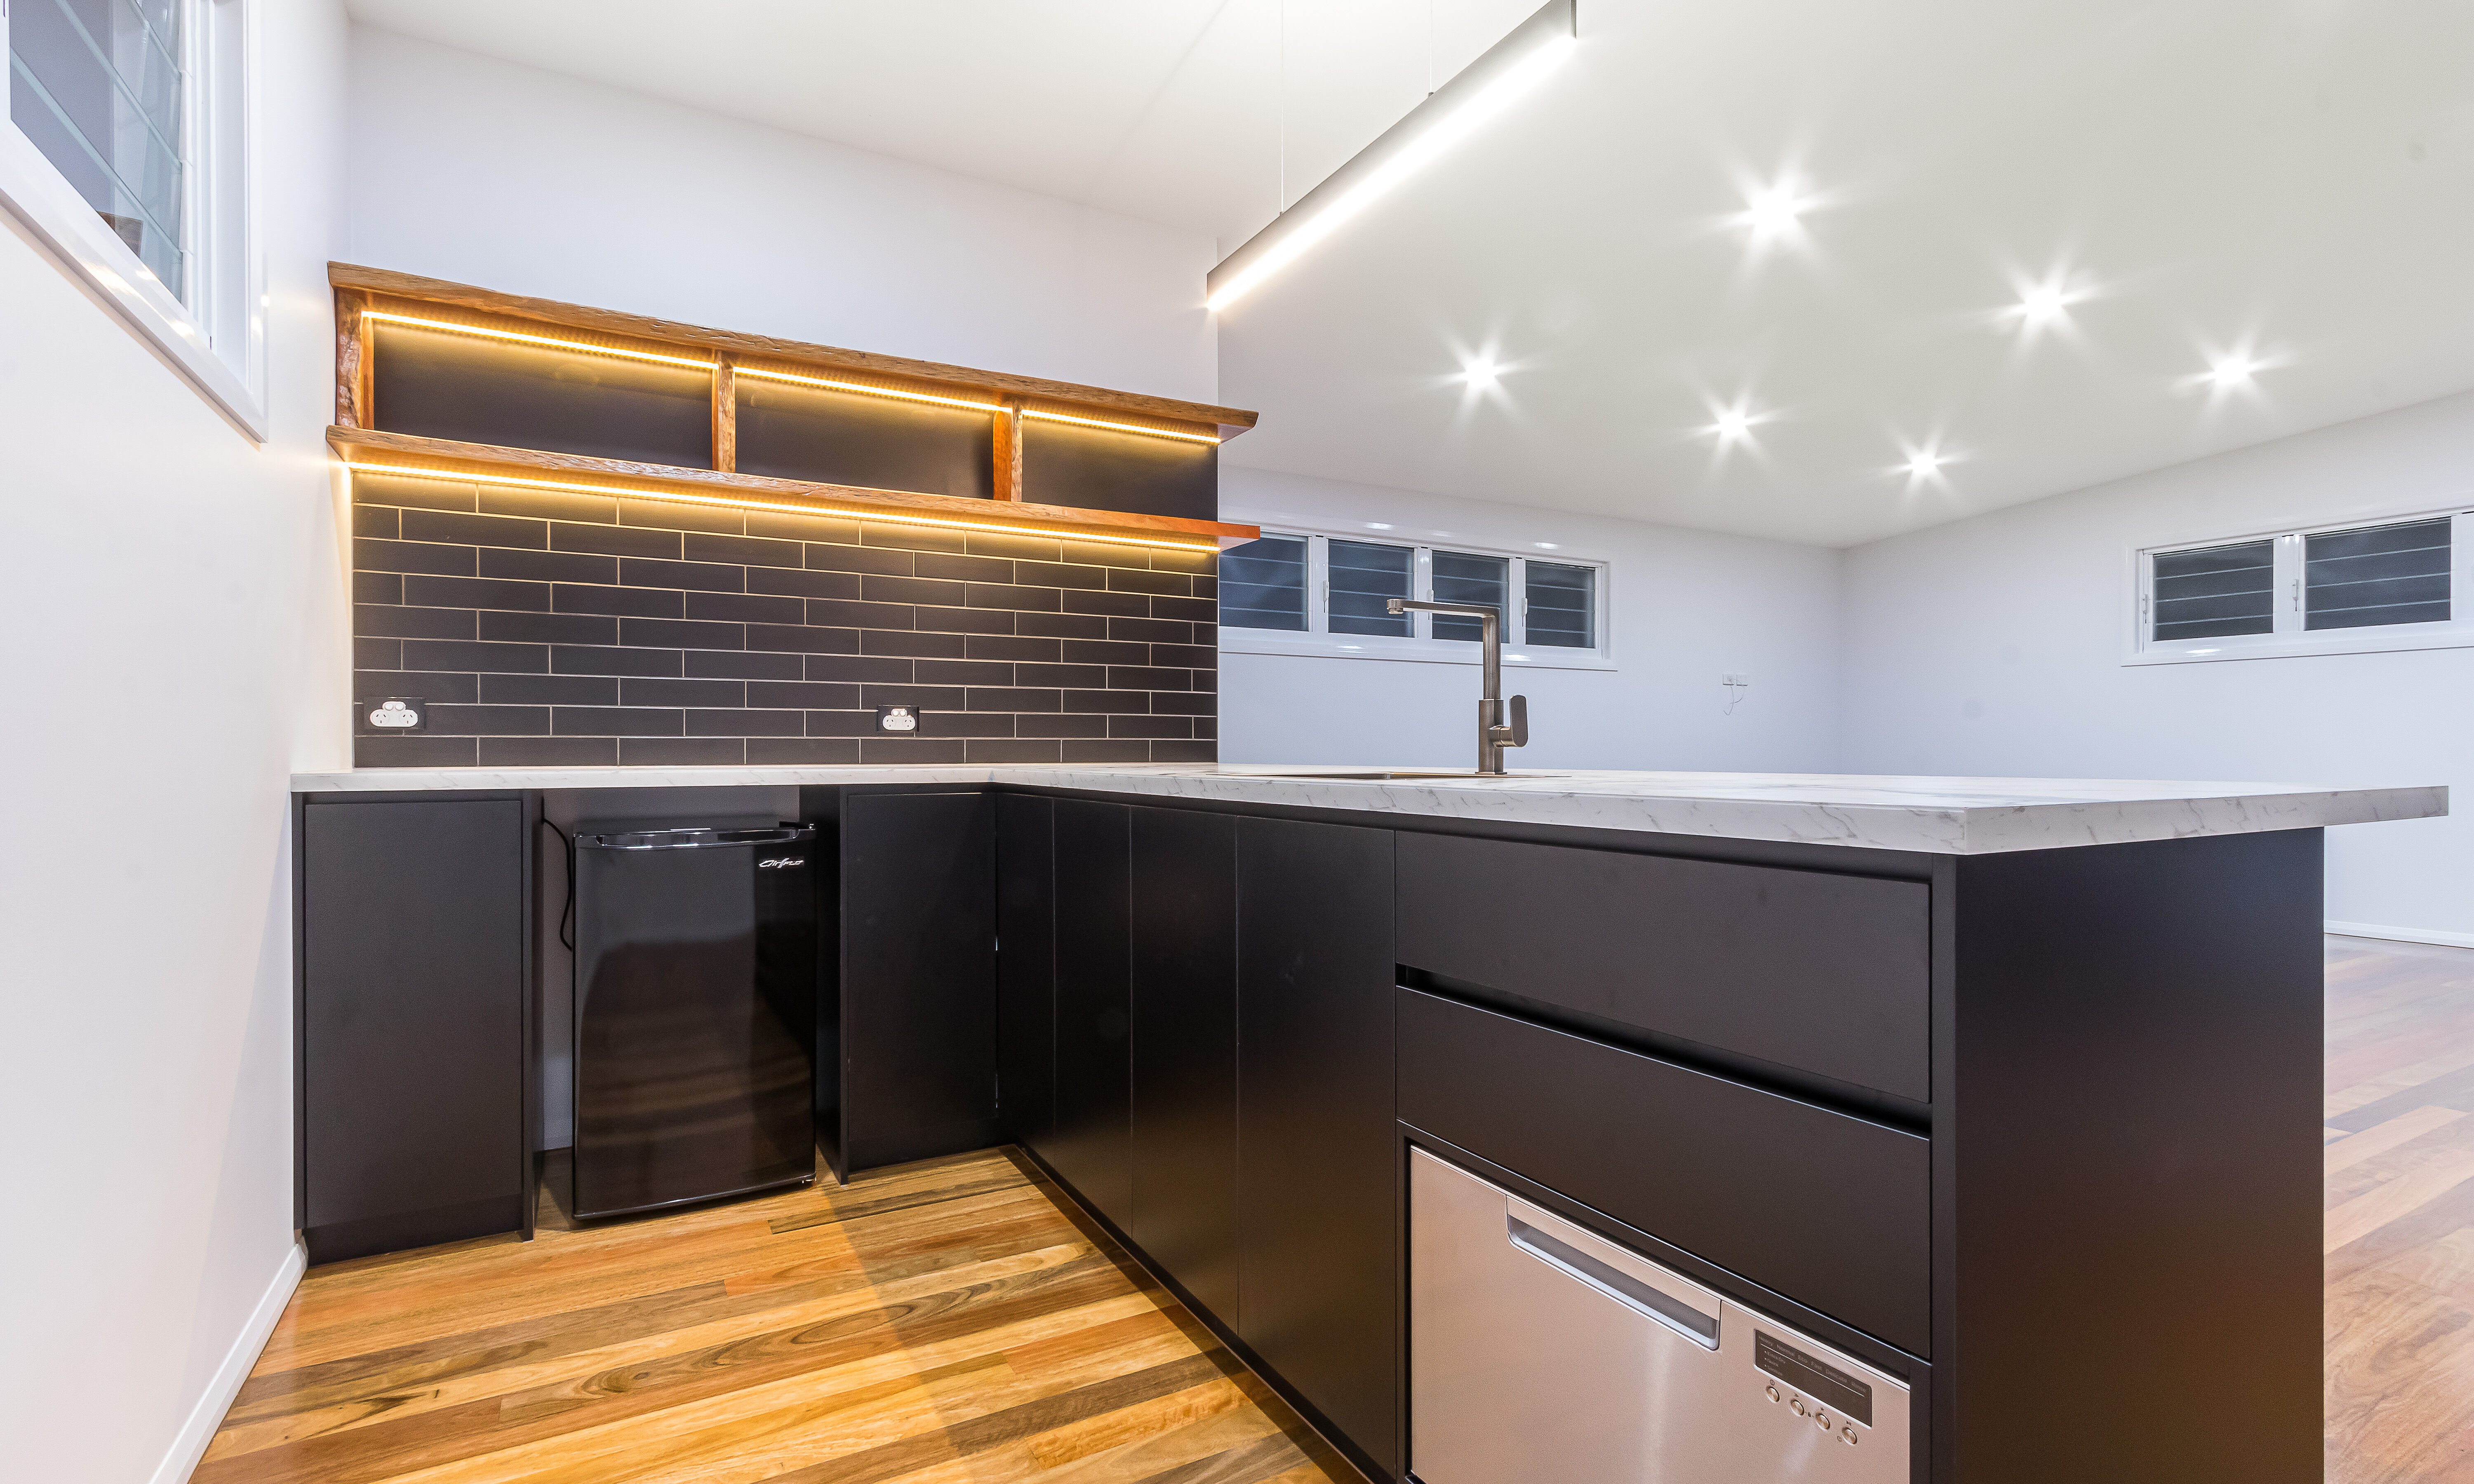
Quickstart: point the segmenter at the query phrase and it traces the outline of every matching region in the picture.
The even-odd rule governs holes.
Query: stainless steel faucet
[[[1495,606],[1392,598],[1387,601],[1387,610],[1394,615],[1413,610],[1478,617],[1482,622],[1482,696],[1479,704],[1477,740],[1477,774],[1504,776],[1503,754],[1506,748],[1526,746],[1528,737],[1525,695],[1509,697],[1508,718],[1501,691],[1500,654],[1500,611]]]

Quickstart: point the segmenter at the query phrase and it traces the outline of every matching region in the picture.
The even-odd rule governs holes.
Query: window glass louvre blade
[[[2452,614],[2452,520],[2443,518],[2310,535],[2305,538],[2304,571],[2305,629],[2321,630],[2450,621]]]
[[[1305,609],[1307,542],[1299,537],[1266,536],[1222,553],[1219,563],[1221,623],[1225,626],[1302,632],[1308,628]]]
[[[1510,559],[1439,550],[1433,551],[1433,596],[1436,601],[1488,605],[1502,612],[1508,600]],[[1480,643],[1483,635],[1483,620],[1471,617],[1435,613],[1431,632],[1434,638]],[[1511,632],[1506,626],[1502,635],[1508,643]]]
[[[2274,540],[2258,540],[2187,551],[2160,553],[2153,557],[2152,639],[2159,642],[2269,634],[2274,630]]]
[[[1385,610],[1388,598],[1410,598],[1414,548],[1334,539],[1328,542],[1328,627],[1329,633],[1406,636],[1413,633],[1411,614],[1391,615]]]
[[[1595,649],[1595,568],[1532,560],[1526,562],[1526,645]]]

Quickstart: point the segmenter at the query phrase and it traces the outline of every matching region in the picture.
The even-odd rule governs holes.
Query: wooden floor
[[[2327,1481],[2331,1484],[2474,1484],[2474,951],[2336,937],[2327,953],[2326,1160]]]
[[[321,1266],[305,1279],[193,1478],[198,1484],[535,1481],[694,1481],[698,1484],[1322,1484],[1357,1478],[1169,1297],[1072,1219],[1007,1157],[991,1153],[914,1165],[861,1182],[666,1217]]]
[[[1003,1154],[985,1154],[909,1167],[850,1185],[574,1232],[546,1204],[548,1229],[532,1244],[495,1240],[318,1268],[303,1282],[194,1477],[201,1484],[693,1481],[697,1484],[1354,1484],[1356,1477],[1175,1304]],[[2327,1161],[2328,1484],[2474,1484],[2474,951],[2332,938],[2328,952]]]

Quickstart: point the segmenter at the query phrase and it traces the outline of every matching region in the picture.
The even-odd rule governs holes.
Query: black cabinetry
[[[1240,1336],[1293,1392],[1374,1464],[1395,1475],[1400,1470],[1397,1341],[1399,1139],[1394,1122],[1393,945],[1394,834],[1380,829],[1248,818],[1238,824],[1239,1208],[1242,1214]]]
[[[1136,807],[1130,821],[1129,1121],[1132,1201],[1128,1234],[1201,1308],[1231,1325],[1239,1314],[1239,1192],[1236,818],[1216,813]]]
[[[1054,804],[1055,914],[1055,1115],[1045,1143],[1031,1146],[1087,1204],[1123,1231],[1130,1231],[1133,1203],[1129,1085],[1131,807],[1061,799]]]
[[[522,794],[450,798],[303,800],[298,816],[297,1218],[313,1263],[530,1227],[530,853],[526,840],[538,806]]]
[[[1055,802],[1042,797],[1005,793],[997,797],[997,889],[998,973],[997,1034],[999,1123],[1004,1137],[1036,1150],[1048,1147],[1055,1122]]]
[[[838,1035],[827,1039],[835,1060],[819,1064],[839,1086],[827,1103],[837,1111],[838,1126],[825,1140],[837,1175],[987,1146],[1000,1140],[997,1111],[995,799],[976,788],[955,790],[846,789],[839,802]]]

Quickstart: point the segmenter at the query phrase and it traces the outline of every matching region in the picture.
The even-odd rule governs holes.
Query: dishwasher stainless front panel
[[[1908,1389],[1900,1381],[1419,1150],[1411,1150],[1410,1470],[1422,1484],[1903,1484],[1909,1478]]]

